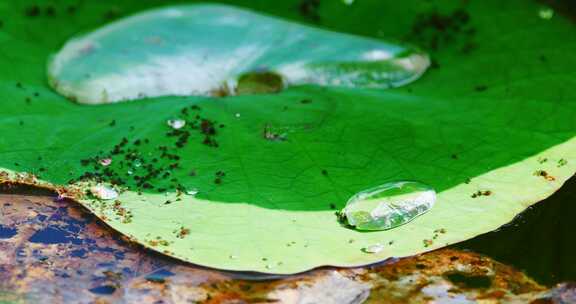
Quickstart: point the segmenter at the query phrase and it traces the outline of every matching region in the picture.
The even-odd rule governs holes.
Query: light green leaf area
[[[222,269],[289,274],[325,265],[356,266],[423,252],[474,237],[504,225],[524,209],[555,192],[576,170],[576,72],[576,32],[572,23],[558,14],[548,21],[537,16],[541,5],[527,1],[487,1],[471,2],[466,9],[470,14],[477,46],[466,54],[454,46],[461,41],[459,35],[430,55],[441,65],[410,85],[392,90],[306,86],[292,87],[278,94],[218,98],[196,97],[163,97],[109,105],[85,106],[73,103],[49,89],[46,76],[46,61],[73,35],[103,26],[103,14],[113,6],[123,14],[141,11],[153,3],[140,1],[84,3],[72,16],[59,6],[57,16],[24,17],[21,13],[29,1],[7,1],[0,3],[0,16],[6,16],[0,32],[0,126],[0,167],[10,171],[38,173],[45,182],[62,185],[99,165],[83,166],[80,160],[107,154],[125,137],[129,142],[122,150],[133,149],[149,161],[160,153],[157,146],[167,146],[168,152],[180,156],[179,165],[167,179],[158,178],[151,190],[121,192],[118,205],[87,198],[78,201],[105,221],[108,225],[145,246],[192,263]],[[397,180],[417,180],[433,187],[438,193],[436,205],[429,212],[398,228],[377,232],[358,232],[339,225],[334,214],[354,193]],[[389,2],[366,0],[347,6],[338,1],[322,3],[320,11],[323,28],[389,40],[404,38],[417,14],[429,12],[435,4],[418,1]],[[194,128],[186,146],[177,150],[165,121],[182,115],[181,110],[195,105],[201,108],[189,113],[216,122],[217,134],[210,137],[218,146],[202,144],[206,135]],[[298,19],[295,1],[241,1],[235,3],[285,18]],[[111,167],[133,190],[138,169],[130,175],[123,158],[113,156]],[[197,196],[169,194],[173,177],[187,189],[199,189]],[[266,129],[285,134],[283,140],[265,139]],[[370,254],[361,249],[378,244],[384,245],[384,250]],[[452,6],[439,0],[439,12],[452,12]],[[148,144],[133,145],[136,139],[149,139]],[[163,158],[158,161],[165,166],[173,162]]]

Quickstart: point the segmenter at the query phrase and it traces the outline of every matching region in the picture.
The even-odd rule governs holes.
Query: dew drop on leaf
[[[400,181],[387,183],[358,193],[351,197],[342,211],[342,214],[348,224],[358,230],[385,230],[394,228],[409,222],[418,216],[423,214],[432,208],[436,199],[436,193],[434,189],[427,185],[419,182],[409,181]]]
[[[363,251],[367,253],[377,253],[381,252],[384,248],[384,245],[377,243],[378,244],[371,245],[365,248],[363,248]]]

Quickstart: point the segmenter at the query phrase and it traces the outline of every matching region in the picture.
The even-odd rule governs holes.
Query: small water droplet
[[[349,6],[353,4],[354,2],[354,0],[342,0],[344,4]]]
[[[138,161],[136,161],[135,163],[134,161],[134,166],[137,168],[141,167],[142,163]]]
[[[241,116],[241,114],[239,113],[235,113],[235,117],[238,118],[242,117]]]
[[[229,258],[232,259],[237,259],[237,256],[235,255],[230,255]]]
[[[189,189],[191,190],[187,190],[186,193],[188,195],[194,196],[199,193],[199,190],[197,189]]]
[[[133,173],[133,171],[129,170],[127,172],[128,175],[132,175]]]
[[[104,200],[110,200],[115,199],[118,197],[118,193],[113,189],[107,186],[103,185],[98,185],[90,187],[90,191],[93,195],[99,199]]]
[[[377,243],[378,244],[371,245],[365,248],[363,248],[363,251],[367,253],[377,253],[381,252],[384,248],[384,245]]]
[[[358,230],[385,230],[394,228],[409,222],[418,216],[423,214],[432,208],[436,200],[436,193],[433,188],[420,182],[406,181],[398,181],[384,184],[358,193],[351,197],[342,211],[342,215],[350,226],[354,227]]]
[[[550,20],[554,15],[554,10],[550,8],[541,8],[538,13],[539,17],[542,19],[546,20]]]
[[[177,130],[182,128],[186,125],[186,121],[182,119],[169,119],[171,120],[167,120],[167,124],[172,128]]]
[[[100,164],[105,167],[109,166],[112,163],[112,159],[110,158],[100,159]]]

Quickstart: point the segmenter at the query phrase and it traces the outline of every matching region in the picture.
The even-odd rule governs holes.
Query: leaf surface
[[[500,227],[526,208],[555,192],[576,170],[576,140],[575,65],[576,33],[571,22],[558,15],[547,21],[538,17],[539,5],[524,1],[486,1],[471,3],[466,9],[476,33],[472,44],[464,34],[453,33],[452,42],[436,45],[431,57],[440,65],[409,86],[389,90],[306,86],[293,87],[275,95],[240,96],[217,99],[200,97],[164,97],[103,106],[84,106],[73,103],[49,89],[46,78],[46,61],[70,36],[102,26],[102,16],[111,9],[111,1],[85,4],[69,17],[63,5],[57,17],[14,14],[10,10],[25,11],[28,1],[5,1],[0,7],[6,19],[0,33],[0,122],[2,127],[0,168],[13,172],[37,173],[46,183],[63,184],[88,172],[102,172],[97,162],[126,138],[124,150],[135,149],[149,165],[162,150],[157,147],[166,146],[170,154],[178,154],[180,169],[171,170],[170,177],[154,179],[154,189],[120,193],[120,209],[111,202],[86,199],[78,201],[115,229],[152,249],[196,264],[230,270],[245,270],[275,273],[295,273],[323,265],[356,266],[427,251],[467,239]],[[432,186],[438,193],[437,203],[430,212],[401,227],[387,231],[364,233],[341,227],[334,215],[354,193],[391,181],[416,180]],[[321,12],[323,27],[355,34],[398,39],[407,36],[417,15],[425,19],[434,14],[433,7],[416,1],[383,4],[379,1],[360,1],[349,8],[338,2],[323,4]],[[198,129],[192,129],[185,148],[174,148],[179,136],[169,136],[166,121],[182,115],[182,108],[189,108],[189,119],[197,119]],[[125,159],[127,152],[115,155],[110,168],[133,189],[140,168],[129,174],[133,159]],[[274,4],[245,1],[246,6],[294,19],[293,2]],[[164,194],[175,187],[172,177],[186,189],[199,189],[197,196]],[[143,10],[145,4],[129,1],[118,6],[123,14]],[[386,248],[377,254],[367,254],[361,249],[380,243]],[[286,134],[285,140],[266,140],[266,130]],[[209,120],[217,133],[207,135],[200,126],[203,120]],[[442,3],[440,12],[452,17],[453,8]],[[426,35],[414,41],[433,50]],[[158,166],[168,167],[173,161],[159,157]],[[445,32],[434,30],[430,33],[448,41]],[[81,160],[95,158],[85,167]]]

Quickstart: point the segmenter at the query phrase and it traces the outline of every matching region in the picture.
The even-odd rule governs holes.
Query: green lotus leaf
[[[0,3],[4,23],[0,31],[0,93],[2,134],[0,144],[1,181],[31,183],[52,188],[76,200],[114,229],[149,248],[192,263],[222,269],[289,274],[325,265],[356,266],[437,249],[497,229],[528,207],[550,195],[576,172],[576,146],[575,59],[576,35],[572,22],[557,14],[550,18],[539,17],[540,4],[523,1],[481,1],[459,10],[447,3],[356,1],[351,7],[337,1],[322,3],[319,14],[324,28],[368,37],[377,44],[393,46],[377,39],[398,40],[410,34],[412,42],[430,50],[436,66],[415,82],[395,89],[369,88],[364,85],[325,87],[296,81],[277,94],[244,95],[219,98],[203,96],[168,96],[94,106],[75,104],[50,88],[46,75],[46,62],[57,62],[59,52],[70,37],[93,37],[76,33],[99,29],[111,7],[129,15],[150,8],[140,1],[85,3],[70,14],[65,6],[57,6],[55,18],[42,8],[21,15],[12,11],[33,2],[13,0]],[[340,224],[335,215],[354,194],[386,183],[406,180],[419,181],[434,188],[438,197],[432,210],[399,227],[384,231],[360,232]],[[52,84],[57,79],[59,92],[87,103],[101,102],[101,90],[81,96],[83,82],[69,69],[63,74],[51,73]],[[236,3],[283,18],[295,18],[295,1],[265,2],[241,1]],[[81,66],[89,61],[78,61],[78,71],[90,67],[99,78],[126,72],[146,60],[137,56],[126,61],[127,70],[115,65]],[[231,70],[215,79],[214,86],[258,71],[258,64]],[[298,26],[300,32],[327,37],[333,43],[355,38]],[[265,68],[284,76],[280,64],[287,62],[281,46]],[[246,13],[261,22],[282,28],[287,22],[253,13]],[[120,93],[108,92],[108,102],[134,98],[132,89]],[[103,192],[89,190],[98,185],[107,187],[106,201],[93,196]],[[149,97],[184,93],[152,90],[143,93]],[[167,121],[186,120],[184,127],[174,129]],[[309,60],[308,49],[293,54]],[[119,53],[105,49],[114,61]],[[270,36],[261,36],[262,42],[270,45]],[[111,82],[105,85],[119,88],[124,84]],[[200,37],[220,36],[206,31]],[[24,172],[40,176],[38,182]],[[428,21],[440,19],[442,27]],[[62,89],[69,80],[71,91]],[[342,70],[357,69],[356,63]],[[226,56],[224,49],[214,55]],[[207,15],[200,20],[213,20]]]

